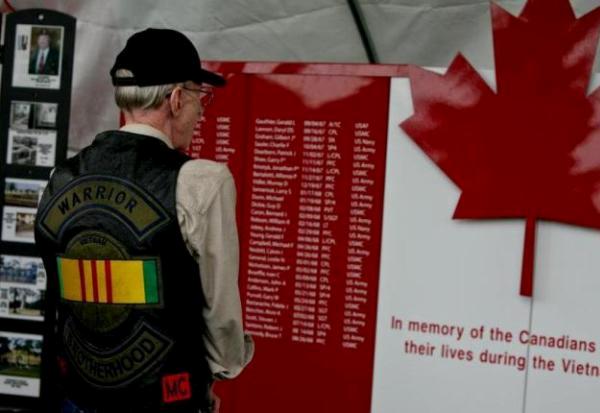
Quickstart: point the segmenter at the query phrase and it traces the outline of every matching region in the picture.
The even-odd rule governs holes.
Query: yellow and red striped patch
[[[76,259],[57,257],[58,272],[59,276],[61,299],[79,302],[115,304],[155,304],[159,302],[158,281],[158,267],[156,259],[136,260],[98,260]]]

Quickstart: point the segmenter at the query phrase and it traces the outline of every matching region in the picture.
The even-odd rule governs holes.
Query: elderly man
[[[54,171],[40,205],[36,225],[36,240],[48,272],[47,321],[49,327],[42,392],[48,399],[59,393],[63,412],[214,412],[211,386],[214,380],[236,377],[253,356],[253,341],[243,333],[238,285],[238,243],[235,214],[235,185],[227,167],[208,160],[192,160],[178,151],[187,147],[212,90],[204,85],[221,86],[226,82],[219,75],[202,69],[195,47],[183,34],[170,30],[150,29],[134,34],[118,56],[111,71],[117,105],[124,111],[125,125],[119,130],[100,133],[91,144]]]

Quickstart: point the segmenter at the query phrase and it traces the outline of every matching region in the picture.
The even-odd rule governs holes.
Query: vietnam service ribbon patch
[[[57,257],[57,263],[59,278],[61,299],[79,302],[115,304],[157,304],[159,300],[158,275],[159,271],[157,259],[131,260],[94,260]]]

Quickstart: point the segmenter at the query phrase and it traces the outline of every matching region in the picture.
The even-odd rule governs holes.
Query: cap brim
[[[226,82],[225,78],[213,72],[208,71],[200,68],[200,74],[197,80],[194,81],[197,83],[206,83],[218,87],[225,86]]]

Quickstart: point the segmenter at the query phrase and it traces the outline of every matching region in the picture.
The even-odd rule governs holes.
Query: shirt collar
[[[121,131],[139,134],[153,137],[158,139],[164,142],[169,148],[173,149],[173,146],[168,136],[161,131],[151,126],[146,124],[136,123],[131,123],[125,125],[119,129]]]

